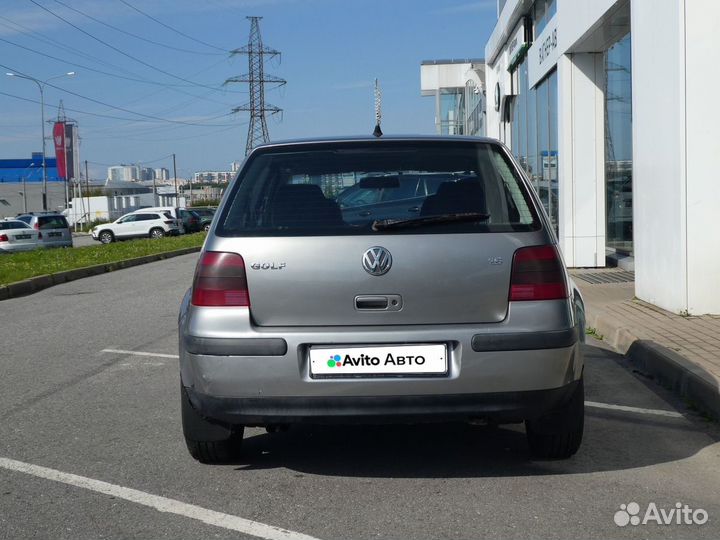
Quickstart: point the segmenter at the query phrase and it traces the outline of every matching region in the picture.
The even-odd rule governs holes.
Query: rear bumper
[[[449,421],[467,421],[484,420],[489,422],[508,423],[537,418],[564,405],[571,397],[579,381],[574,381],[557,388],[531,391],[449,395],[361,396],[285,397],[243,398],[217,398],[197,392],[190,388],[185,389],[191,404],[201,415],[226,424],[240,424],[248,426],[297,423],[419,423]]]
[[[186,294],[179,318],[179,360],[182,383],[194,397],[194,405],[209,417],[237,423],[260,423],[362,419],[442,419],[492,416],[507,419],[523,419],[542,413],[564,398],[563,388],[580,379],[583,369],[582,342],[584,338],[582,317],[573,315],[568,302],[523,302],[510,305],[508,315],[503,323],[332,327],[287,327],[259,328],[252,325],[247,308],[210,309],[192,307]],[[446,344],[447,373],[435,376],[314,377],[311,371],[310,351],[312,347],[404,345]]]
[[[531,332],[478,333],[471,337],[471,346],[473,351],[479,352],[554,349],[571,347],[577,343],[579,339],[577,326],[562,330]],[[287,352],[288,348],[286,340],[282,338],[221,338],[199,337],[186,335],[182,338],[185,351],[192,354],[201,355],[234,356],[284,356]]]

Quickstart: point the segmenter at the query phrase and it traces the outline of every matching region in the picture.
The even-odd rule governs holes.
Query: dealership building
[[[716,21],[720,19],[720,2],[703,0],[498,0],[498,21],[485,48],[487,101],[486,133],[505,142],[528,173],[550,217],[569,267],[602,267],[609,263],[635,270],[636,297],[674,312],[694,314],[720,313],[720,184],[718,170],[720,110],[715,93],[720,75],[714,66]]]

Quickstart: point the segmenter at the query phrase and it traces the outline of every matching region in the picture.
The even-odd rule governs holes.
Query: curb
[[[0,301],[29,295],[52,286],[76,280],[122,269],[136,266],[192,253],[200,252],[202,247],[192,247],[129,259],[59,272],[47,275],[37,276],[29,279],[0,286]]]
[[[640,338],[626,328],[622,327],[610,317],[601,313],[592,313],[592,308],[588,308],[587,326],[596,329],[606,343],[623,355],[628,362],[639,371],[649,376],[681,397],[691,401],[693,405],[706,414],[716,419],[720,419],[720,388],[715,378],[690,360],[675,352],[653,341]]]

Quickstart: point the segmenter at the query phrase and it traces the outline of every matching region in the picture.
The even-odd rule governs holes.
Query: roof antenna
[[[373,133],[374,137],[380,137],[383,135],[382,131],[380,127],[381,119],[381,93],[377,77],[375,79],[374,95],[375,103],[375,110],[376,124]]]

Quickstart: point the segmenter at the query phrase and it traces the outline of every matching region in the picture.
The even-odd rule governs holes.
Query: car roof
[[[320,138],[303,138],[274,141],[258,145],[253,152],[256,150],[282,146],[337,143],[345,143],[360,142],[375,143],[380,145],[387,141],[402,142],[439,142],[444,143],[459,142],[489,143],[503,145],[500,141],[491,137],[434,135],[383,135],[382,137],[366,136],[355,136],[324,137]]]

